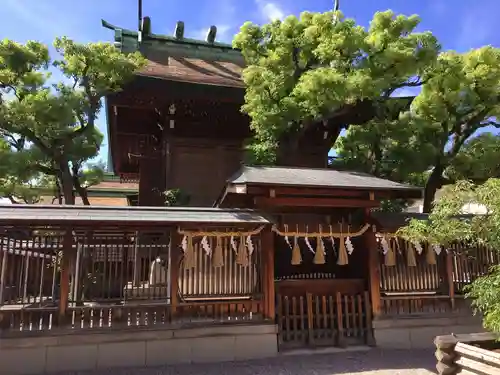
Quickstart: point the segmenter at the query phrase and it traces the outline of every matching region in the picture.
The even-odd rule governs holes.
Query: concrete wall
[[[74,371],[121,367],[155,366],[167,364],[216,362],[268,357],[277,355],[276,325],[236,325],[204,328],[124,331],[101,333],[69,334],[27,338],[0,338],[0,375],[41,374],[62,371]]]
[[[384,348],[413,349],[419,349],[432,348],[434,345],[434,338],[439,335],[459,334],[470,333],[485,332],[482,327],[480,318],[471,316],[452,316],[448,317],[432,316],[427,317],[412,317],[376,320],[373,322],[374,332],[377,347]]]

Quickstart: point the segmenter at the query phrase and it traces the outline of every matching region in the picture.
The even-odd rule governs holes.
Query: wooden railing
[[[452,298],[447,295],[427,295],[417,294],[409,295],[405,294],[401,295],[382,296],[381,301],[382,315],[386,317],[408,316],[415,315],[429,315],[455,313],[471,313],[470,304],[465,300],[463,296],[459,296]]]
[[[166,303],[157,303],[126,305],[74,306],[68,307],[67,314],[61,318],[58,314],[58,307],[32,308],[25,308],[6,310],[0,310],[0,336],[7,336],[30,333],[62,332],[82,330],[89,331],[164,326],[191,326],[222,323],[237,323],[263,320],[262,301],[212,301],[189,303],[183,303],[176,307],[176,312],[172,311],[172,307]]]
[[[278,295],[278,315],[279,345],[283,348],[290,348],[308,345],[333,345],[342,346],[361,343],[368,344],[373,344],[371,320],[371,309],[368,293],[352,295],[344,295],[339,292],[333,295],[315,295],[308,293],[304,296],[296,296]]]
[[[0,335],[29,334],[58,331],[126,329],[164,325],[186,325],[232,323],[264,320],[260,265],[260,240],[256,237],[253,242],[254,250],[246,267],[236,263],[236,254],[227,240],[223,248],[224,267],[214,267],[203,249],[197,244],[195,249],[196,263],[194,269],[184,269],[182,262],[170,264],[170,233],[165,230],[144,229],[74,230],[72,234],[72,250],[68,270],[70,282],[67,291],[67,307],[61,312],[61,301],[63,294],[61,283],[63,264],[61,231],[45,231],[43,236],[32,234],[43,232],[32,228],[20,228],[19,232],[23,239],[17,239],[18,233],[0,236]],[[173,308],[169,271],[174,267],[179,267],[178,287],[179,299]]]
[[[470,313],[470,303],[464,300],[464,287],[479,277],[486,274],[491,266],[500,263],[500,258],[497,251],[482,246],[472,249],[456,244],[436,255],[436,264],[427,264],[426,255],[429,246],[424,246],[424,252],[420,254],[415,253],[416,264],[412,266],[408,265],[407,253],[398,250],[405,249],[406,245],[402,239],[397,239],[401,242],[395,255],[395,265],[386,265],[384,256],[380,252],[379,261],[381,304],[380,315],[388,317],[452,313]]]
[[[230,242],[230,238],[221,238],[224,263],[222,267],[213,267],[211,257],[206,254],[199,242],[195,243],[194,246],[196,256],[195,260],[195,264],[193,268],[185,269],[183,262],[181,262],[179,280],[179,291],[182,299],[187,301],[201,298],[217,296],[228,298],[234,297],[243,298],[247,298],[261,293],[259,278],[260,274],[260,241],[256,235],[253,242],[254,250],[249,258],[249,264],[245,266],[237,264],[236,260],[237,256]],[[215,249],[215,238],[206,237],[211,249]]]

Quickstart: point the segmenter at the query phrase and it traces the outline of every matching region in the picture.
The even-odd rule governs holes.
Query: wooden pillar
[[[2,248],[3,252],[2,260],[1,261],[0,282],[0,305],[2,305],[4,301],[4,297],[5,285],[7,284],[6,279],[8,255],[9,254],[8,249],[3,249],[3,244],[0,244],[0,248]],[[12,265],[11,268],[13,268]]]
[[[455,310],[455,291],[453,279],[453,254],[451,251],[447,251],[445,255],[446,257],[446,277],[451,307],[452,311]]]
[[[58,321],[60,324],[64,322],[68,305],[68,300],[70,289],[70,276],[71,272],[70,268],[72,263],[71,259],[73,256],[73,237],[71,229],[66,229],[63,237],[62,244],[62,255],[61,264],[60,286],[59,313],[59,317]]]
[[[169,283],[170,285],[170,296],[171,314],[171,318],[175,317],[177,313],[177,309],[179,302],[179,281],[180,263],[182,259],[181,241],[181,237],[177,231],[177,226],[171,230],[170,247],[170,260],[169,264],[170,272],[169,271],[170,277]]]
[[[379,263],[378,248],[376,240],[376,228],[373,224],[372,228],[365,233],[365,237],[368,254],[369,285],[372,308],[373,317],[374,319],[378,318],[381,314],[381,305],[380,282],[380,276]]]
[[[274,235],[270,228],[267,228],[261,232],[261,243],[263,280],[264,314],[265,318],[274,321],[275,319],[275,295],[274,272]]]
[[[135,231],[134,252],[133,274],[133,287],[137,287],[140,285],[141,277],[140,267],[141,263],[139,254],[140,244],[140,233],[142,232],[137,231],[136,233]]]

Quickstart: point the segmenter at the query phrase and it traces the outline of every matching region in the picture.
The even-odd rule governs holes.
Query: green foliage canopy
[[[422,90],[413,101],[409,110],[401,115],[397,121],[374,121],[361,128],[350,128],[342,141],[336,144],[336,151],[346,165],[364,169],[379,176],[412,183],[421,180],[426,188],[426,201],[423,206],[429,208],[436,191],[444,184],[462,179],[472,179],[476,181],[483,181],[490,177],[495,176],[498,170],[497,161],[499,139],[492,135],[483,135],[474,140],[473,135],[479,130],[489,126],[500,127],[496,120],[500,103],[500,49],[487,46],[461,54],[452,51],[441,53],[434,64],[422,75]]]
[[[347,19],[339,12],[314,13],[304,12],[300,17],[290,16],[283,21],[275,21],[261,27],[248,22],[244,24],[233,42],[235,47],[240,48],[248,66],[243,70],[243,79],[247,88],[243,109],[251,118],[251,126],[255,133],[255,141],[250,147],[258,161],[274,162],[278,145],[287,134],[301,134],[305,129],[330,123],[357,104],[367,100],[378,101],[389,96],[398,88],[418,85],[420,76],[425,74],[435,59],[440,48],[434,36],[429,32],[418,33],[414,31],[420,21],[417,16],[396,16],[392,11],[376,12],[368,29],[358,26],[353,19]],[[337,130],[330,133],[335,139],[340,127],[347,125],[335,123]],[[337,21],[331,22],[335,15]]]
[[[132,78],[134,73],[144,65],[145,60],[139,53],[124,55],[110,43],[99,43],[79,44],[65,37],[56,39],[54,46],[61,58],[52,60],[47,46],[33,41],[22,44],[7,40],[0,41],[0,161],[5,161],[0,168],[0,184],[14,196],[13,186],[23,186],[43,175],[53,176],[63,195],[66,204],[74,204],[73,188],[82,196],[86,184],[95,182],[99,175],[101,167],[96,165],[84,168],[86,162],[96,156],[102,143],[103,137],[94,124],[102,106],[102,99],[105,95],[118,91],[123,84]],[[49,84],[50,68],[58,69],[66,79],[55,84]]]
[[[443,195],[434,207],[427,220],[412,220],[409,225],[400,229],[397,233],[408,240],[417,241],[427,241],[431,243],[441,244],[448,248],[450,244],[456,241],[471,245],[468,256],[474,256],[474,249],[479,245],[487,246],[493,249],[500,249],[500,179],[491,178],[481,185],[477,185],[464,181],[445,187]],[[500,266],[494,266],[487,275],[480,277],[472,283],[468,290],[468,297],[473,298],[473,306],[484,315],[483,323],[486,328],[495,332],[500,332],[500,296],[498,292],[500,284]],[[469,204],[475,204],[483,206],[487,214],[465,217],[461,216],[463,207]]]

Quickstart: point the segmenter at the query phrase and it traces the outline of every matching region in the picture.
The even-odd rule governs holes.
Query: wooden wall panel
[[[177,145],[173,144],[170,151],[171,161],[169,173],[170,175],[167,179],[168,188],[173,189],[177,188],[190,196],[190,206],[211,206],[222,191],[228,178],[240,167],[241,151],[232,147],[202,145],[193,140],[191,145],[187,144]]]

